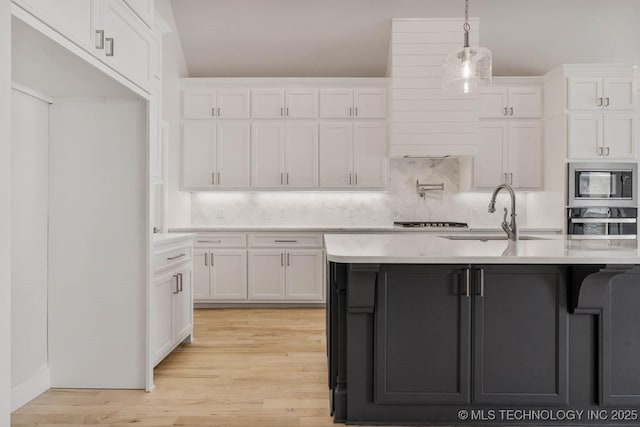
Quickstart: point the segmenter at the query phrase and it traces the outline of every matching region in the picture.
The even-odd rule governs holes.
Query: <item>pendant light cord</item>
[[[470,30],[469,17],[469,0],[465,0],[465,22],[463,26],[464,32],[465,30],[464,39],[464,47],[467,48],[469,47],[469,34]]]

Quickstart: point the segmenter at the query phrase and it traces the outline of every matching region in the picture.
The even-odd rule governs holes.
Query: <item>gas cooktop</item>
[[[455,222],[439,221],[395,221],[393,225],[406,228],[468,228],[468,224],[466,223]]]

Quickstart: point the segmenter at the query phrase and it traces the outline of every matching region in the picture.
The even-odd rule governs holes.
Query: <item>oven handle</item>
[[[637,218],[570,218],[570,222],[575,223],[632,223],[637,223]]]

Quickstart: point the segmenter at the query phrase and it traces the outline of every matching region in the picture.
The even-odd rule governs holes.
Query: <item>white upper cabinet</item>
[[[285,152],[285,183],[287,187],[300,188],[314,188],[318,187],[318,126],[316,121],[308,121],[300,120],[286,123]]]
[[[319,140],[319,183],[321,188],[343,188],[352,186],[354,181],[353,174],[353,124],[349,121],[325,121],[320,123]]]
[[[249,89],[184,89],[182,103],[183,113],[183,118],[188,119],[245,119],[249,118],[250,106]]]
[[[382,118],[386,117],[386,90],[378,88],[364,88],[355,90],[349,89],[324,89],[320,90],[320,117],[329,119],[342,118]]]
[[[143,88],[149,90],[153,73],[152,68],[152,55],[153,39],[150,29],[141,24],[134,12],[119,0],[105,0],[103,20],[104,36],[105,34],[104,62]]]
[[[285,122],[279,121],[258,121],[253,123],[252,130],[251,156],[252,172],[252,187],[265,188],[286,187],[313,188],[318,186],[318,129],[316,121],[300,121]]]
[[[252,187],[262,188],[279,187],[284,185],[285,157],[285,127],[283,122],[279,121],[259,121],[252,124],[251,152],[251,183]]]
[[[318,118],[318,91],[315,89],[286,89],[286,99],[285,112],[287,118],[306,119]]]
[[[634,109],[635,105],[632,89],[632,79],[629,77],[570,77],[568,80],[568,108],[572,110],[629,110]]]
[[[483,88],[480,95],[480,118],[539,118],[542,114],[542,99],[540,87],[515,86],[509,87],[492,86],[488,88]]]
[[[267,119],[277,119],[285,117],[285,97],[284,90],[280,89],[253,89],[251,92],[251,114],[252,118]]]
[[[574,159],[585,159],[630,160],[635,159],[637,154],[636,123],[636,116],[634,112],[622,112],[606,114],[595,112],[572,112],[569,116],[569,158]]]
[[[542,186],[542,138],[541,125],[539,121],[522,121],[509,122],[507,152],[507,162],[509,177],[509,184],[516,188],[538,188]]]
[[[504,121],[487,121],[481,123],[479,127],[479,142],[478,153],[474,156],[473,167],[473,179],[474,187],[479,188],[494,188],[498,185],[507,182],[506,170],[506,154],[508,122]]]
[[[216,118],[229,119],[245,119],[250,117],[250,98],[248,89],[217,89],[217,101]]]
[[[154,0],[124,0],[131,9],[150,27],[152,27],[154,22]]]
[[[351,89],[320,89],[320,118],[352,118],[354,113],[353,102],[354,91]]]
[[[216,122],[191,120],[184,122],[183,129],[182,160],[183,189],[249,188],[249,178],[250,134],[248,122],[240,121]]]
[[[320,123],[319,141],[320,165],[320,188],[381,188],[386,185],[387,167],[386,125],[384,121],[376,120],[357,122],[337,121],[324,121]]]
[[[536,120],[488,120],[480,123],[479,142],[478,154],[474,157],[473,168],[473,187],[478,188],[493,188],[503,183],[507,183],[516,188],[530,189],[542,187],[542,146],[541,123]]]
[[[153,0],[131,0],[126,3],[122,0],[14,0],[18,5],[107,65],[114,70],[149,93],[151,92],[153,36],[150,26],[143,21],[140,16],[145,15],[154,16]],[[134,2],[136,10],[140,10],[140,15],[133,11]]]
[[[215,117],[216,109],[216,90],[196,89],[183,90],[182,106],[183,110],[183,118],[188,119],[210,119]]]
[[[252,111],[251,118],[266,119],[279,119],[283,118],[312,119],[318,117],[318,98],[316,89],[253,89],[251,95]]]
[[[386,186],[387,162],[386,125],[384,121],[370,121],[356,122],[354,126],[354,176],[353,185],[357,187],[368,188],[378,188]]]
[[[66,37],[86,50],[93,52],[99,46],[101,38],[96,32],[98,29],[98,20],[102,12],[100,8],[101,4],[99,0],[15,0],[13,1]]]
[[[183,188],[197,188],[201,189],[212,188],[215,186],[216,171],[216,125],[209,122],[201,121],[185,121],[183,125],[182,163]]]
[[[220,188],[245,188],[250,186],[250,127],[248,122],[244,121],[217,122],[217,168],[216,185]]]
[[[357,118],[364,118],[381,119],[386,117],[386,89],[356,89],[354,92],[354,116]]]

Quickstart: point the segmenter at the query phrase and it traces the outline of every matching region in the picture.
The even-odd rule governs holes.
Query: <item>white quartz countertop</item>
[[[153,241],[154,245],[159,245],[178,241],[183,240],[193,239],[197,237],[197,234],[191,233],[158,233],[153,235]]]
[[[551,236],[544,240],[523,240],[516,242],[501,240],[478,241],[470,240],[450,240],[437,236],[451,234],[442,232],[437,234],[325,234],[324,239],[328,261],[347,263],[364,263],[465,264],[640,264],[640,253],[637,240],[571,240],[563,236]]]
[[[469,228],[406,228],[390,225],[328,225],[324,226],[312,225],[229,225],[197,226],[172,228],[170,232],[184,233],[213,232],[320,232],[324,233],[337,232],[402,232],[417,233],[432,232],[441,233],[476,232],[502,232],[501,227],[477,226],[470,225]],[[559,228],[521,227],[520,231],[526,233],[559,233],[563,230]]]

